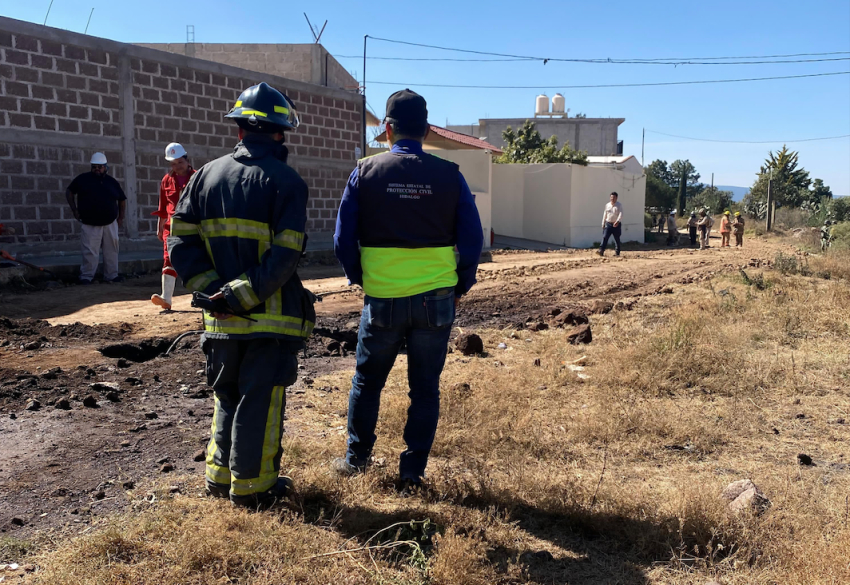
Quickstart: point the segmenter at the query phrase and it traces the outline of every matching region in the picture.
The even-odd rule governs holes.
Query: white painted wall
[[[492,187],[492,224],[496,234],[519,238],[524,238],[524,169],[525,165],[492,164],[492,171],[493,180]]]
[[[623,222],[622,241],[626,242],[635,241],[644,243],[644,226],[643,221],[646,179],[643,173],[636,174],[608,167],[598,167],[592,166],[582,167],[576,166],[574,169],[571,188],[572,206],[570,221],[571,236],[570,245],[574,247],[588,247],[602,239],[601,228],[603,211],[611,192],[616,191],[619,195],[618,199],[623,206],[624,221]]]
[[[433,150],[432,153],[436,156],[454,162],[460,166],[460,170],[474,196],[481,220],[484,238],[484,249],[490,249],[490,234],[492,223],[492,180],[493,166],[491,162],[491,155],[485,151],[477,150]]]
[[[533,238],[526,236],[526,238],[561,245],[570,245],[570,210],[571,202],[570,191],[573,169],[570,164],[536,164],[532,165],[504,165],[508,166],[522,166],[524,181],[524,197],[523,234],[533,234]]]
[[[617,191],[624,209],[623,241],[644,242],[643,213],[645,202],[645,176],[621,169],[563,164],[510,165],[494,164],[493,168],[492,201],[493,228],[497,234],[566,246],[586,248],[601,240],[602,213],[612,191]]]

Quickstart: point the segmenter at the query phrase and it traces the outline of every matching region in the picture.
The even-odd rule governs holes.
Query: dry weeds
[[[306,421],[307,431],[285,440],[285,466],[296,479],[299,493],[289,508],[276,513],[249,514],[232,510],[226,503],[187,495],[138,506],[138,510],[34,558],[40,568],[32,582],[56,584],[268,583],[476,585],[494,583],[701,583],[713,577],[726,584],[833,584],[850,582],[850,469],[848,465],[850,292],[843,281],[752,269],[748,285],[737,271],[666,295],[643,298],[634,310],[593,317],[594,344],[580,348],[564,344],[565,332],[482,331],[488,356],[473,358],[450,354],[443,381],[442,417],[429,471],[429,492],[406,500],[391,488],[407,409],[405,359],[387,381],[378,431],[377,464],[365,476],[343,480],[332,476],[327,463],[344,450],[345,391],[314,396],[314,408],[288,413]],[[719,495],[727,483],[744,477],[753,479],[773,502],[762,516],[729,513]],[[312,556],[417,538],[417,546]],[[850,261],[831,255],[817,261],[842,278],[850,269]],[[316,380],[316,385],[346,388],[350,371]],[[587,355],[584,381],[567,366],[582,355]],[[418,521],[410,528],[368,540],[390,525]],[[796,461],[797,453],[811,454],[817,465],[803,468]],[[426,519],[437,527],[436,533],[421,529]]]

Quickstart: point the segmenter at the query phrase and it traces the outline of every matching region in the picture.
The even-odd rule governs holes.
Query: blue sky
[[[187,23],[195,26],[197,42],[311,43],[313,39],[302,15],[305,10],[315,24],[330,20],[321,41],[333,55],[361,55],[364,35],[501,53],[574,58],[636,58],[737,56],[850,51],[850,1],[824,0],[809,3],[758,1],[607,3],[542,3],[537,6],[505,1],[469,2],[433,0],[429,2],[289,2],[253,0],[249,3],[184,0],[172,7],[135,0],[55,0],[47,24],[82,32],[92,6],[96,10],[88,33],[126,42],[183,42]],[[782,143],[750,145],[686,141],[654,134],[650,130],[685,136],[722,140],[788,140],[850,134],[850,75],[806,79],[673,87],[562,90],[564,85],[656,82],[779,76],[850,70],[850,61],[790,64],[685,66],[504,62],[415,62],[369,61],[367,68],[367,98],[372,108],[381,115],[387,95],[407,84],[427,97],[432,123],[472,123],[483,117],[518,117],[532,114],[535,94],[562,92],[572,113],[583,112],[590,117],[625,117],[620,133],[627,154],[641,155],[641,129],[646,128],[646,164],[655,159],[690,158],[707,183],[714,171],[716,184],[749,186],[769,150],[780,148]],[[850,195],[850,138],[819,142],[789,143],[813,177],[823,178],[836,194]],[[41,23],[50,0],[0,1],[0,15]],[[370,56],[469,57],[475,56],[370,41]],[[415,83],[527,85],[538,89],[480,90],[416,87]],[[362,74],[361,59],[339,59],[350,71]],[[389,81],[398,85],[376,85],[369,81]]]

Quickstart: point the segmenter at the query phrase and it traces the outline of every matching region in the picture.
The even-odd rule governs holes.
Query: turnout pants
[[[697,227],[695,226],[689,226],[689,231],[690,245],[696,245],[697,241]]]
[[[743,233],[736,233],[734,234],[736,243],[736,247],[742,247],[743,243]]]
[[[445,289],[409,297],[381,299],[366,296],[360,326],[356,356],[356,372],[353,378],[349,401],[347,463],[356,466],[363,466],[367,464],[376,440],[375,429],[377,424],[381,393],[403,343],[407,344],[409,395],[410,405],[403,437],[408,448],[401,453],[399,467],[400,478],[416,480],[423,477],[438,424],[440,402],[439,381],[445,362],[451,328],[455,315],[455,297],[453,289]]]
[[[620,250],[620,238],[622,230],[622,224],[615,227],[612,223],[606,223],[603,229],[603,239],[600,248],[600,252],[603,254],[607,246],[609,239],[613,236],[615,244],[615,252],[619,254]]]
[[[229,487],[231,496],[243,496],[265,492],[277,483],[282,455],[281,441],[285,404],[285,388],[297,380],[297,345],[272,338],[263,338],[250,340],[210,339],[204,336],[200,344],[207,359],[206,367],[208,382],[215,392],[215,408],[206,459],[206,482],[217,487]]]
[[[721,238],[722,240],[721,247],[728,247],[730,244],[730,240],[731,232],[721,232]]]
[[[94,226],[80,223],[80,231],[82,262],[80,270],[80,280],[93,280],[99,263],[100,252],[102,247],[104,264],[103,275],[107,281],[118,277],[118,264],[119,242],[118,226],[117,220],[106,226]]]

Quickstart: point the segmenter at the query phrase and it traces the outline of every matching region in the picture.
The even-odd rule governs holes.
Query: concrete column
[[[320,44],[314,44],[311,48],[310,56],[311,60],[311,73],[310,82],[316,85],[327,85],[325,77],[326,77],[324,49]]]
[[[122,153],[125,184],[124,188],[127,199],[125,221],[126,230],[131,238],[137,238],[139,233],[139,219],[137,190],[135,129],[132,73],[130,65],[130,57],[123,51],[119,56],[118,68],[119,84],[119,110],[122,142]]]

